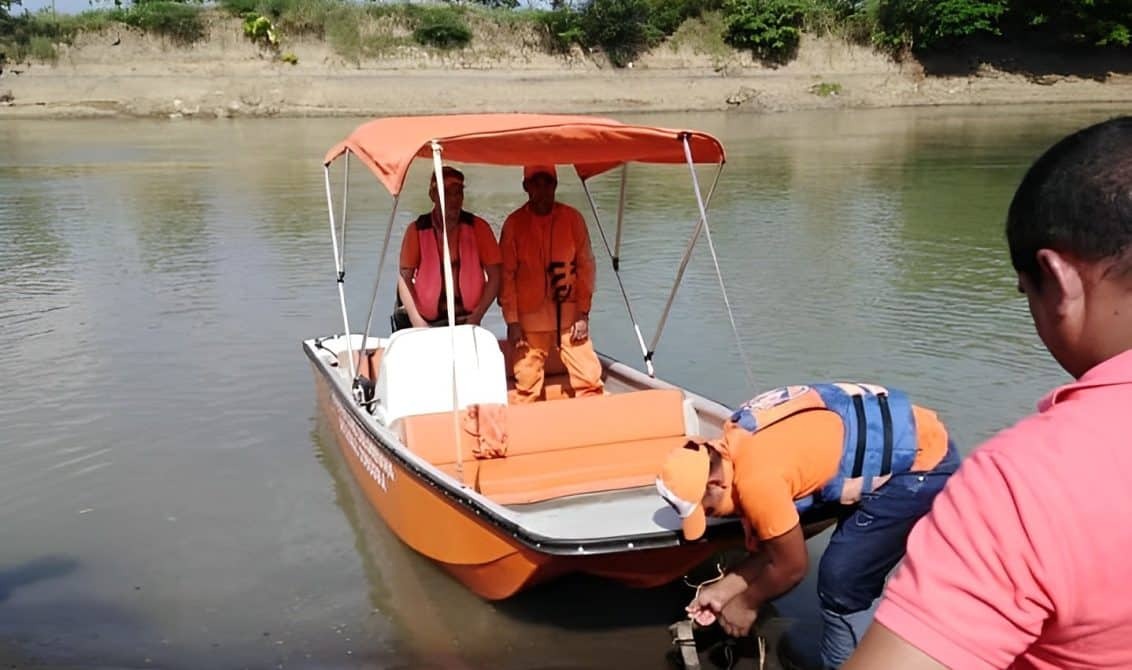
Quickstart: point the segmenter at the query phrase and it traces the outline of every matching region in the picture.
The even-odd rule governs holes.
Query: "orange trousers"
[[[518,404],[535,402],[542,397],[545,374],[545,363],[550,350],[555,344],[555,332],[525,332],[527,346],[517,348],[514,366],[515,388],[512,400]],[[590,338],[578,343],[571,342],[570,330],[558,334],[560,346],[560,357],[569,375],[571,387],[575,397],[603,394],[603,385],[601,378],[602,368]]]

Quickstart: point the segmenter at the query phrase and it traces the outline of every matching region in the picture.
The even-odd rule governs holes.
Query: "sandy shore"
[[[926,75],[924,64],[914,61],[898,63],[869,49],[828,38],[805,37],[796,60],[780,68],[768,68],[736,52],[707,54],[675,41],[659,46],[626,69],[613,69],[586,53],[555,57],[523,44],[500,46],[443,54],[408,47],[378,60],[347,64],[320,42],[296,42],[286,47],[299,58],[296,65],[283,64],[244,40],[236,22],[219,20],[211,26],[208,40],[189,48],[179,48],[126,28],[84,35],[72,46],[62,47],[56,64],[8,65],[0,78],[0,118],[153,117],[342,116],[487,111],[546,111],[609,113],[623,111],[705,111],[709,110],[778,111],[823,108],[861,108],[924,105],[1077,102],[1132,102],[1132,73],[1072,74],[1074,67],[1044,68],[1045,72],[1009,71],[984,65],[960,75]]]

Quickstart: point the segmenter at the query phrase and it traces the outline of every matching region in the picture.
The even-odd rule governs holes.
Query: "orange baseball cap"
[[[523,176],[523,180],[525,181],[538,174],[545,174],[557,181],[557,176],[556,167],[553,165],[528,165],[524,167]]]
[[[709,446],[689,440],[685,445],[674,450],[668,455],[656,480],[656,487],[659,494],[676,512],[682,520],[683,534],[686,540],[693,541],[703,536],[706,530],[706,515],[701,503],[705,493],[709,477],[710,465]]]

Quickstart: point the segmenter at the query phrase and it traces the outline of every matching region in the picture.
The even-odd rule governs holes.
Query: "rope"
[[[684,584],[696,590],[694,600],[698,598],[703,588],[724,578],[725,573],[721,564],[716,562],[717,576],[703,581],[697,584],[690,582],[686,575],[683,579]],[[723,653],[726,663],[725,670],[731,670],[737,662],[737,656],[735,649],[737,642],[736,638],[728,637],[723,643]],[[766,641],[763,636],[756,633],[755,637],[757,642],[759,670],[765,670],[767,654],[766,647]],[[676,641],[678,645],[689,645],[684,641]],[[692,619],[693,615],[689,613],[688,618]],[[690,644],[694,646],[694,641]]]

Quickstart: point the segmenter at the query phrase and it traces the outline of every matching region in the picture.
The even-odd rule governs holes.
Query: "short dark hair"
[[[465,176],[463,172],[453,166],[442,166],[442,178],[446,179],[449,177],[457,177],[461,182],[465,182]],[[436,175],[435,170],[431,170],[430,185],[435,184],[436,182]]]
[[[1067,253],[1089,262],[1112,259],[1120,262],[1132,246],[1132,116],[1122,116],[1084,128],[1060,140],[1035,161],[1018,186],[1009,208],[1006,223],[1006,235],[1014,268],[1040,287],[1041,274],[1036,254],[1043,247]],[[1124,272],[1126,263],[1118,263],[1119,269]]]

